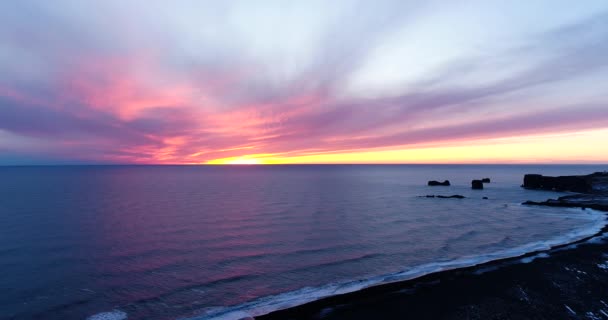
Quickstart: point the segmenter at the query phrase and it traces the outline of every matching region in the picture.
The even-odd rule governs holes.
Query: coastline
[[[507,284],[512,282],[503,282],[505,278],[511,278],[512,274],[504,274],[504,268],[520,264],[530,264],[542,257],[552,261],[552,265],[564,265],[563,261],[555,261],[554,254],[584,245],[591,240],[603,244],[604,235],[608,234],[607,214],[608,208],[608,197],[604,192],[608,180],[606,172],[597,172],[586,176],[568,176],[550,177],[526,173],[522,187],[526,189],[550,189],[554,191],[581,191],[574,194],[543,202],[525,201],[522,205],[574,208],[584,211],[589,209],[595,212],[601,223],[581,234],[573,231],[565,234],[560,238],[538,243],[531,243],[524,251],[520,247],[491,254],[487,256],[477,256],[477,260],[466,257],[447,263],[440,263],[424,265],[390,275],[381,276],[381,280],[376,279],[370,283],[354,281],[345,285],[355,284],[355,288],[342,291],[341,284],[322,294],[316,293],[299,301],[279,295],[269,297],[227,309],[200,319],[255,319],[363,319],[371,317],[394,318],[411,317],[411,310],[423,306],[428,310],[435,310],[441,301],[451,301],[456,300],[449,295],[441,295],[434,300],[420,301],[404,310],[403,305],[415,301],[420,287],[435,287],[440,291],[445,287],[446,279],[455,280],[488,274],[498,276],[490,282]],[[608,270],[608,253],[608,248],[598,249],[594,247],[586,258],[571,267],[563,267],[568,271],[595,265],[604,270]],[[488,292],[476,295],[468,291],[478,291],[486,287],[470,279],[450,291],[464,292],[466,297],[479,297],[485,299],[496,296],[497,292]],[[530,271],[518,273],[516,276],[526,282],[541,278],[545,273],[560,274],[563,270],[549,272],[546,268],[538,274]],[[403,301],[397,300],[394,305],[389,304],[395,297],[404,295],[411,296]],[[608,303],[604,309],[597,309],[608,320]],[[576,316],[576,312],[569,306],[565,305],[570,316]],[[520,287],[524,300],[529,301],[527,292]],[[442,314],[432,314],[432,319],[443,318]],[[552,295],[547,293],[540,293],[539,299]],[[418,314],[415,318],[428,318],[426,314]],[[459,308],[468,305],[465,303],[451,306]],[[455,318],[475,319],[461,315]],[[564,282],[562,286],[572,286],[570,282]],[[551,284],[558,287],[562,287],[553,280]],[[594,313],[589,311],[591,318],[595,319]],[[527,314],[523,319],[533,317]],[[588,270],[594,275],[597,271]],[[504,318],[511,318],[505,313]],[[560,318],[556,315],[550,319]],[[586,287],[594,287],[591,283]]]
[[[474,296],[484,300],[495,297],[500,302],[503,292],[492,291],[481,293],[487,287],[473,280],[478,278],[496,277],[482,282],[499,283],[503,286],[514,286],[513,282],[503,280],[515,277],[527,283],[536,281],[546,274],[561,275],[565,280],[564,270],[551,270],[547,268],[511,274],[507,271],[517,265],[540,264],[534,260],[551,260],[551,267],[565,265],[564,261],[556,261],[555,255],[562,256],[561,251],[581,251],[578,247],[593,245],[585,257],[569,267],[563,266],[566,271],[576,270],[578,279],[587,272],[579,271],[594,265],[602,271],[608,270],[608,248],[597,249],[608,233],[607,215],[608,209],[608,175],[605,171],[583,176],[562,176],[554,177],[535,174],[526,174],[522,185],[524,189],[574,192],[574,194],[543,202],[525,201],[521,205],[571,208],[571,210],[593,211],[597,217],[595,227],[565,233],[561,237],[476,257],[464,257],[448,262],[440,262],[417,266],[397,273],[343,283],[336,283],[317,288],[306,288],[273,296],[268,296],[240,305],[218,309],[190,319],[288,319],[340,319],[395,318],[412,317],[412,310],[430,310],[444,309],[444,300],[449,302],[467,297],[470,301]],[[439,293],[435,299],[420,300],[420,288],[430,288],[440,292],[449,288],[450,293],[461,292],[465,295]],[[445,314],[427,314],[423,311],[414,318],[444,318]],[[551,280],[551,285],[558,288],[573,286],[570,280],[559,284]],[[595,310],[608,320],[608,303],[602,308]],[[570,317],[578,315],[569,305],[564,305]],[[519,286],[523,300],[529,302],[529,295]],[[547,292],[538,294],[539,301],[554,294]],[[449,286],[464,278],[470,278],[453,289]],[[597,281],[584,285],[588,294],[590,287],[597,287]],[[526,315],[521,318],[544,318],[544,312],[539,315]],[[457,309],[471,304],[463,302],[450,306]],[[601,287],[608,287],[608,278],[604,273]],[[588,318],[596,319],[594,311],[587,311]],[[480,309],[495,310],[478,302]],[[460,314],[456,319],[476,319]],[[510,319],[509,312],[498,318]],[[598,270],[588,270],[592,275],[598,274]],[[563,317],[558,313],[550,319]],[[483,319],[495,317],[488,313]],[[446,180],[442,185],[450,186],[450,182]],[[542,303],[533,305],[542,309]],[[413,300],[417,303],[406,308]],[[429,185],[440,182],[430,181]],[[550,304],[559,303],[559,299]],[[519,306],[523,311],[526,306]],[[585,296],[575,293],[577,297]]]
[[[187,319],[231,319],[301,319],[364,319],[376,316],[371,314],[361,318],[356,311],[354,315],[343,315],[344,311],[361,309],[365,311],[374,310],[376,305],[384,305],[393,297],[402,293],[407,293],[407,299],[417,295],[416,289],[438,284],[448,278],[457,278],[464,275],[475,276],[500,270],[504,267],[521,264],[527,264],[542,258],[552,257],[555,252],[569,251],[573,248],[604,237],[608,240],[608,216],[606,212],[594,210],[598,219],[594,227],[569,233],[567,237],[557,238],[507,250],[493,253],[487,256],[474,256],[446,263],[441,262],[420,266],[397,273],[379,277],[391,280],[365,285],[368,280],[352,281],[356,288],[361,284],[358,289],[343,290],[342,285],[349,287],[348,283],[336,286],[335,292],[327,292],[322,296],[314,298],[287,293],[288,298],[281,295],[267,297],[213,314],[200,315]],[[375,310],[384,318],[390,318],[394,316],[391,312],[385,313],[381,310]],[[422,302],[422,305],[436,304],[433,300]],[[462,290],[469,290],[469,282],[463,284]],[[572,214],[576,214],[575,209],[566,209]],[[415,318],[425,318],[422,314]],[[307,295],[313,292],[307,289]],[[396,318],[405,317],[406,313]],[[295,303],[302,298],[306,300]],[[389,311],[395,307],[388,306]],[[443,300],[451,298],[447,295]],[[434,314],[433,319],[438,318]]]
[[[411,318],[421,319],[608,319],[608,225],[598,233],[572,243],[561,245],[545,251],[532,252],[521,256],[492,261],[474,266],[438,272],[410,280],[371,287],[360,291],[329,297],[295,307],[276,311],[254,318],[264,320],[287,319],[368,319],[372,318],[391,319]]]
[[[394,319],[408,318],[425,319],[608,319],[608,224],[595,234],[566,244],[554,246],[547,250],[532,251],[522,255],[489,261],[472,266],[431,273],[414,279],[379,285],[354,292],[325,298],[299,306],[269,313],[255,319],[367,319],[371,318]],[[605,172],[582,176],[545,177],[539,175],[525,175],[523,188],[532,189],[550,187],[554,190],[578,188],[580,193],[542,202],[525,201],[523,205],[533,205],[587,209],[591,208],[603,214],[605,220],[608,215],[608,198],[605,193],[607,177]],[[531,180],[539,185],[530,185]]]

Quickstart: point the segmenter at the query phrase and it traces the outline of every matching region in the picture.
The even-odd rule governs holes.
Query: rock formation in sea
[[[568,191],[582,193],[601,193],[608,192],[608,172],[597,172],[589,175],[575,176],[559,176],[555,177],[549,176],[545,176],[538,174],[526,174],[524,177],[524,182],[522,186],[527,189],[536,189],[560,191]]]
[[[531,201],[527,201],[522,204],[527,205],[536,205],[557,207],[586,208],[595,209],[597,210],[608,211],[608,194],[578,194],[574,195],[571,195],[560,197],[556,199],[549,199],[545,201],[539,202]]]
[[[437,181],[433,180],[432,181],[428,181],[428,186],[449,186],[451,185],[449,180],[445,180],[442,182]]]
[[[472,189],[480,190],[484,188],[482,180],[472,180]]]
[[[451,198],[462,199],[466,198],[465,196],[459,195],[443,196],[445,195],[425,195],[427,196],[422,196],[420,197],[433,198],[438,198],[447,199]]]
[[[480,180],[484,183],[490,183],[491,181],[491,179],[489,178],[484,178]]]
[[[541,202],[531,201],[524,202],[525,205],[537,205],[557,207],[570,207],[587,208],[608,211],[608,172],[597,172],[589,175],[579,176],[565,176],[551,177],[534,174],[525,174],[523,187],[529,189],[537,189],[548,190],[577,192],[578,194],[563,196],[556,199],[550,199]]]

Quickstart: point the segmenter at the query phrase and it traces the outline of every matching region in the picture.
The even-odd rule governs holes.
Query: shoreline
[[[376,314],[368,314],[368,318],[381,314],[383,319],[395,317],[395,312],[383,313],[384,309],[393,310],[402,308],[409,301],[402,301],[394,305],[386,305],[391,297],[400,295],[405,292],[415,297],[419,287],[437,287],[439,291],[447,285],[437,285],[448,279],[457,279],[486,274],[499,275],[500,280],[507,276],[500,271],[518,264],[540,264],[533,261],[543,258],[559,265],[564,264],[553,257],[557,252],[578,250],[565,250],[587,245],[595,239],[604,239],[608,233],[607,215],[608,209],[608,196],[603,192],[592,192],[606,190],[607,172],[598,172],[585,176],[566,176],[552,177],[526,173],[522,187],[533,190],[551,187],[555,191],[568,191],[572,189],[580,192],[543,202],[526,201],[521,205],[532,205],[588,209],[595,211],[599,215],[595,227],[566,233],[560,237],[540,242],[531,243],[526,246],[474,257],[464,257],[446,263],[442,262],[419,266],[396,273],[382,276],[375,280],[370,279],[339,284],[325,293],[313,295],[297,301],[279,295],[247,303],[216,314],[199,317],[194,319],[253,319],[254,315],[258,319],[309,319],[332,318],[335,313],[342,313],[337,319],[360,319],[360,315],[375,310]],[[607,266],[601,270],[608,270],[608,261],[601,260],[608,257],[608,248],[603,248],[598,256],[594,250],[587,252],[592,262],[585,265]],[[469,291],[477,291],[485,286],[475,285],[471,279],[470,283],[463,283],[458,291],[466,292],[465,296],[473,296]],[[518,274],[518,278],[539,278],[532,272]],[[437,301],[420,301],[420,305],[437,305]],[[497,292],[488,292],[478,297],[492,297]],[[438,298],[438,301],[453,300],[449,295]],[[607,310],[600,310],[608,320],[608,303]],[[343,285],[349,286],[355,284],[353,288],[342,290]],[[568,306],[567,311],[572,315],[577,314]],[[346,310],[352,311],[350,316],[345,315]],[[436,313],[432,318],[441,318]],[[407,311],[401,317],[409,316]],[[608,277],[605,277],[606,283],[608,288]],[[378,309],[381,305],[386,308]]]
[[[593,314],[598,314],[600,319],[608,319],[608,224],[599,232],[591,236],[569,243],[556,246],[550,249],[531,252],[515,257],[500,259],[472,266],[436,272],[412,279],[370,287],[354,292],[328,297],[301,305],[254,317],[259,320],[292,319],[367,319],[375,317],[381,318],[452,319],[526,319],[530,318],[545,319],[570,319],[587,314],[575,312],[572,308],[584,309],[581,305],[597,309]],[[587,292],[599,292],[604,294],[590,296],[602,301],[592,301],[583,295],[577,294],[578,301],[570,301],[571,306],[547,313],[560,299],[550,298],[544,299],[548,292],[542,292],[537,298],[547,301],[533,306],[534,312],[526,309],[531,293],[527,293],[522,284],[542,281],[542,275],[550,275],[562,278],[563,282],[568,282],[571,275],[580,282],[577,288]],[[513,307],[518,305],[523,313],[516,317],[509,316]],[[479,316],[462,314],[469,308],[478,309]],[[592,281],[582,282],[582,275],[593,276]],[[504,311],[497,309],[496,303],[504,305]],[[595,273],[580,270],[597,268]],[[558,288],[563,285],[553,281],[554,286]],[[466,304],[458,301],[467,300]]]
[[[365,319],[373,318],[459,319],[608,319],[608,223],[597,233],[572,242],[554,246],[549,249],[533,251],[517,256],[494,260],[471,266],[435,272],[411,279],[374,286],[357,291],[324,298],[297,306],[275,311],[254,318],[259,320],[292,319]],[[530,304],[530,294],[524,288],[524,284],[534,284],[547,290],[535,291],[536,303]],[[566,295],[577,298],[566,302],[552,291],[563,291],[564,286],[577,293]],[[561,280],[543,281],[543,275]],[[579,313],[572,308],[593,310]],[[561,303],[565,305],[560,308],[551,307]],[[608,212],[602,211],[603,216],[608,219]]]
[[[362,301],[367,301],[371,299],[404,290],[410,291],[414,288],[438,281],[443,278],[461,274],[482,273],[488,270],[495,270],[505,266],[526,263],[545,257],[549,254],[583,244],[593,239],[608,235],[608,212],[593,210],[597,216],[594,226],[571,233],[569,237],[560,237],[528,244],[529,248],[519,247],[486,255],[470,257],[464,257],[456,261],[442,262],[420,266],[393,274],[384,275],[385,279],[392,278],[396,279],[369,285],[350,291],[339,293],[342,285],[363,283],[367,280],[356,281],[338,285],[337,292],[295,304],[291,299],[281,299],[280,295],[264,302],[253,301],[245,304],[240,307],[213,315],[198,315],[187,319],[236,319],[276,319],[314,319],[325,318],[330,310],[339,306],[356,305]],[[270,300],[272,304],[266,304]]]
[[[471,266],[431,273],[413,279],[378,285],[355,292],[325,298],[298,306],[272,312],[255,318],[260,319],[354,319],[380,318],[465,319],[531,319],[583,319],[608,319],[608,229],[608,225],[604,225],[596,234],[568,243],[507,258],[493,260]],[[606,171],[584,176],[545,177],[541,175],[526,174],[522,187],[529,189],[551,188],[583,192],[543,202],[525,201],[524,205],[594,209],[602,214],[605,222],[608,216],[607,175]],[[532,291],[526,292],[525,287],[532,287]]]

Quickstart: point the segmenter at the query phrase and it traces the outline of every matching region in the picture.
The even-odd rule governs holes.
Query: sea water
[[[604,215],[596,211],[522,206],[522,201],[554,198],[564,194],[520,189],[525,172],[552,175],[583,174],[606,170],[605,166],[411,165],[320,165],[316,166],[96,166],[0,167],[0,319],[236,319],[248,315],[258,315],[337,294],[349,292],[380,284],[410,279],[426,274],[522,254],[573,241],[598,232],[606,224]],[[492,180],[483,190],[470,190],[470,180],[486,177]],[[466,199],[443,199],[420,197],[428,194],[445,195],[461,194]],[[427,180],[452,181],[451,187],[427,187]]]

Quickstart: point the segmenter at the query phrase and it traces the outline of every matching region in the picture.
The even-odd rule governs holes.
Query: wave
[[[535,252],[539,253],[533,258],[543,258],[548,255],[542,252],[583,240],[598,234],[606,225],[606,213],[587,209],[584,217],[594,221],[591,226],[575,230],[549,240],[533,242],[518,247],[506,249],[482,255],[462,257],[454,260],[434,262],[412,267],[399,272],[372,277],[364,279],[333,283],[317,287],[305,287],[297,290],[259,298],[239,305],[223,307],[212,307],[204,309],[201,314],[184,320],[231,320],[264,315],[276,311],[294,307],[329,297],[359,291],[367,288],[414,279],[434,273],[479,265],[498,260],[523,256]],[[519,261],[525,263],[533,261],[525,258]]]
[[[127,319],[127,315],[125,312],[118,310],[111,310],[113,311],[99,313],[91,316],[86,319],[87,320],[123,320]]]

